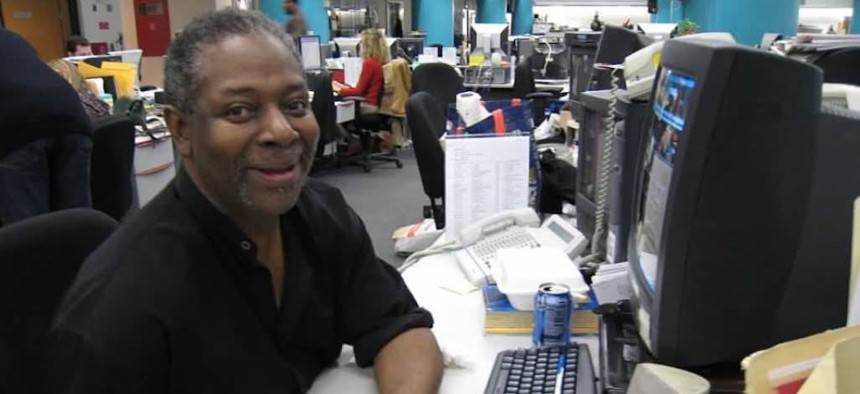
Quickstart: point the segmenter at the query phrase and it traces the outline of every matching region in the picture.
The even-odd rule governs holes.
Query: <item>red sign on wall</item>
[[[110,25],[109,22],[99,22],[98,25],[100,30],[108,30],[110,29]]]

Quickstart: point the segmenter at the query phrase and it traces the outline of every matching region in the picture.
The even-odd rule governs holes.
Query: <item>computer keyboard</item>
[[[587,346],[573,343],[568,346],[507,350],[498,354],[485,390],[485,394],[526,394],[535,393],[552,394],[556,393],[569,394],[596,394],[596,388],[592,362]],[[564,369],[559,377],[559,370],[563,365]]]

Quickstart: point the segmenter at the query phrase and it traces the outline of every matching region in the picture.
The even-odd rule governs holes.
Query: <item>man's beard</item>
[[[310,167],[310,150],[305,142],[300,140],[288,148],[266,157],[266,160],[277,161],[288,161],[300,167],[301,172],[298,178],[298,182],[277,189],[279,193],[285,194],[294,191],[299,191],[303,186],[306,180]],[[240,201],[249,207],[253,207],[254,203],[249,188],[247,178],[247,166],[249,161],[246,153],[236,160],[234,164],[235,168],[235,183]]]

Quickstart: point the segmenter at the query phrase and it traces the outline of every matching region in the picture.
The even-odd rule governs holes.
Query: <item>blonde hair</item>
[[[363,58],[372,58],[384,64],[388,63],[391,59],[390,50],[384,36],[380,30],[376,29],[365,29],[360,36],[360,56]]]

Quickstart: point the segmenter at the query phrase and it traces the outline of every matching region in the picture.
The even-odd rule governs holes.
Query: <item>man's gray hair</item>
[[[167,103],[177,108],[181,113],[190,114],[194,109],[194,98],[199,94],[201,78],[200,72],[201,68],[200,55],[206,46],[219,43],[232,36],[253,34],[262,35],[269,35],[279,40],[295,58],[298,65],[302,64],[293,39],[276,23],[258,11],[245,11],[232,8],[226,8],[219,11],[206,13],[196,18],[185,27],[180,35],[173,40],[168,51],[164,68],[165,88],[165,95]]]

